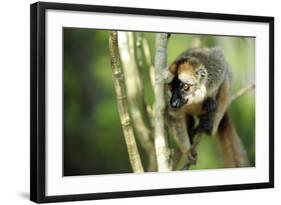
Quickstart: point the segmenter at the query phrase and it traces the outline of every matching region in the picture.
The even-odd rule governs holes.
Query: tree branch
[[[148,171],[156,171],[156,154],[154,148],[154,144],[152,140],[153,139],[152,135],[152,131],[144,122],[140,108],[146,109],[146,103],[144,100],[144,96],[143,81],[140,75],[138,67],[135,59],[134,40],[132,32],[118,32],[119,50],[125,76],[125,83],[128,96],[129,103],[131,107],[131,113],[133,120],[133,124],[135,128],[139,141],[141,145],[146,152],[148,157]],[[145,115],[145,119],[150,118]],[[144,113],[144,115],[148,114],[145,111]],[[139,94],[141,99],[139,101]],[[140,101],[141,106],[138,105]]]
[[[201,37],[198,36],[194,37],[194,38],[191,43],[191,48],[198,48],[202,47],[202,42]]]
[[[137,67],[139,72],[140,84],[141,105],[144,115],[145,121],[147,121],[149,125],[149,128],[152,129],[153,125],[153,124],[151,121],[151,119],[153,119],[151,115],[152,109],[147,102],[145,98],[144,87],[144,79],[143,70],[144,66],[143,59],[143,37],[142,33],[138,32],[136,34],[136,50],[135,54]]]
[[[158,33],[160,34],[156,34],[156,43],[155,66],[155,84],[154,88],[155,96],[155,144],[156,155],[157,159],[158,171],[162,172],[165,171],[170,171],[172,167],[170,163],[170,152],[165,134],[164,112],[165,110],[164,87],[164,81],[162,73],[165,71],[166,66],[167,48],[168,38],[168,34],[162,33]]]
[[[111,62],[113,80],[116,94],[117,98],[117,103],[120,119],[125,140],[127,147],[129,158],[133,171],[137,173],[143,173],[143,168],[137,146],[133,131],[129,114],[126,100],[127,98],[125,88],[124,80],[124,76],[121,68],[120,57],[118,51],[118,47],[117,32],[112,30],[109,34],[109,46]]]
[[[146,38],[142,38],[142,40],[143,50],[146,62],[149,68],[150,80],[153,87],[154,89],[155,83],[155,68],[152,63],[151,55],[149,46],[148,42]]]

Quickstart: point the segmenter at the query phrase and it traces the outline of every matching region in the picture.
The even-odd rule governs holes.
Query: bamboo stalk
[[[144,172],[141,160],[138,150],[135,138],[131,124],[131,120],[129,115],[127,103],[127,98],[125,88],[124,76],[121,67],[120,58],[118,50],[118,37],[116,31],[110,31],[109,36],[109,46],[111,62],[112,73],[115,90],[117,98],[117,104],[123,133],[127,147],[129,158],[134,173],[140,173]]]

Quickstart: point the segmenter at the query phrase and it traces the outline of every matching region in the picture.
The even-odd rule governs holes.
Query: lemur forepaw
[[[202,105],[202,107],[205,111],[206,110],[207,113],[211,112],[215,112],[216,111],[218,106],[217,104],[217,100],[213,97],[209,97],[205,99]]]
[[[198,131],[201,132],[205,132],[210,133],[213,127],[213,122],[210,116],[211,115],[203,115],[201,116],[200,117],[200,122],[197,129],[197,133]]]
[[[207,133],[211,133],[211,132],[213,128],[213,123],[212,118],[210,114],[204,114],[206,115],[202,115],[198,118],[200,119],[199,124],[197,127],[193,128],[191,128],[190,133],[191,140],[193,141],[194,136],[197,134],[201,134],[205,132]]]
[[[187,154],[187,157],[188,161],[186,165],[185,165],[183,169],[185,169],[189,167],[191,165],[195,165],[197,161],[198,156],[197,153],[196,149],[194,145],[192,145],[190,150]]]
[[[197,158],[198,155],[195,147],[193,146],[192,146],[190,151],[188,155],[188,159],[190,160],[190,164],[196,164]]]

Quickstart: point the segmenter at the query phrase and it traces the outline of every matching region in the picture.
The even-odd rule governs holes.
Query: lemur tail
[[[222,152],[224,158],[225,166],[228,167],[245,167],[249,166],[248,157],[247,159],[247,154],[237,133],[235,128],[231,122],[227,113],[226,112],[220,123],[218,130],[218,136],[219,142]]]

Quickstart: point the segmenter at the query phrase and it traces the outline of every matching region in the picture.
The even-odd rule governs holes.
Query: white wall
[[[0,20],[1,24],[0,31],[0,119],[0,160],[1,164],[0,169],[0,204],[32,204],[28,201],[29,185],[29,4],[35,1],[11,0],[1,2]],[[123,6],[194,11],[228,13],[254,15],[264,15],[275,16],[275,53],[280,54],[281,17],[280,6],[277,5],[278,1],[255,1],[235,0],[231,1],[219,0],[204,1],[202,0],[191,1],[183,0],[161,1],[143,0],[134,1],[124,0],[101,0],[89,1],[91,0],[78,1],[68,0],[63,2]],[[171,204],[228,204],[261,203],[268,204],[269,200],[276,201],[280,199],[281,183],[281,178],[279,174],[281,170],[280,158],[281,152],[278,148],[280,144],[280,131],[276,130],[276,135],[275,143],[276,187],[275,189],[225,192],[168,196],[120,199],[82,202],[73,202],[69,204],[136,204],[158,203]],[[275,75],[281,77],[279,68],[281,65],[279,55],[275,55]],[[281,117],[276,115],[281,114],[280,107],[276,107],[275,117],[276,125],[281,121]],[[281,105],[281,96],[276,91],[275,100],[275,105]],[[276,89],[281,87],[281,81],[276,76]]]

